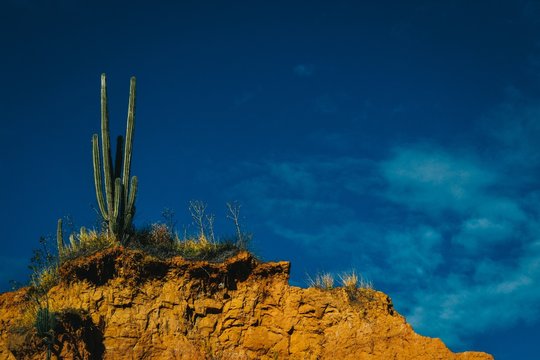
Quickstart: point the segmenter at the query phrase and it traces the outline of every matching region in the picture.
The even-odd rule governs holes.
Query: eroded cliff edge
[[[439,340],[418,335],[394,309],[389,296],[373,290],[361,289],[351,292],[339,287],[333,290],[305,289],[288,285],[290,262],[261,263],[245,251],[222,263],[187,261],[179,257],[161,261],[137,251],[116,247],[85,258],[65,263],[59,270],[63,281],[49,291],[50,305],[60,314],[56,330],[56,344],[53,352],[62,358],[105,359],[494,359],[491,355],[477,352],[453,353]],[[0,359],[45,359],[45,348],[35,334],[16,331],[29,304],[25,296],[27,288],[0,295]]]

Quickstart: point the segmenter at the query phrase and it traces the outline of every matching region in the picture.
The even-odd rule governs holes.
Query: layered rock
[[[187,261],[181,258],[159,260],[139,252],[118,247],[101,252],[90,257],[66,263],[59,269],[63,281],[49,291],[50,304],[59,314],[59,322],[56,328],[56,342],[52,352],[63,358],[108,359],[493,359],[489,354],[475,352],[453,353],[439,340],[418,335],[394,309],[390,297],[380,292],[368,289],[349,290],[338,288],[332,290],[304,289],[288,285],[290,264],[286,262],[261,263],[248,253],[242,253],[222,263]],[[0,294],[0,359],[44,359],[46,348],[33,332],[16,331],[28,305],[25,295],[27,288],[15,292]]]

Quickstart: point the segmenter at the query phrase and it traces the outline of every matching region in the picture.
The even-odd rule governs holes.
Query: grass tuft
[[[314,279],[308,276],[308,283],[309,287],[311,287],[325,290],[329,290],[333,288],[334,286],[334,278],[332,274],[328,273],[318,273],[315,277]]]
[[[82,256],[87,256],[99,251],[115,245],[117,244],[116,239],[105,231],[99,233],[95,230],[87,231],[83,226],[78,234],[71,234],[69,238],[70,244],[64,246],[62,253],[60,255],[60,261],[62,262]]]

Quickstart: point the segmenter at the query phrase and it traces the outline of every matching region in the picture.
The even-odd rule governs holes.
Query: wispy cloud
[[[397,307],[403,311],[415,328],[426,335],[441,337],[451,345],[458,345],[465,338],[490,328],[508,326],[520,320],[537,318],[540,314],[526,310],[540,300],[540,242],[540,212],[530,205],[532,193],[505,171],[504,164],[458,148],[442,148],[434,144],[424,143],[395,147],[387,158],[377,162],[351,157],[327,158],[307,158],[300,161],[272,161],[245,165],[252,176],[236,185],[236,190],[255,200],[250,206],[265,214],[269,231],[306,249],[306,257],[325,265],[327,270],[336,272],[355,265],[395,298]]]
[[[535,287],[540,280],[539,264],[540,254],[536,241],[540,235],[538,231],[538,214],[526,211],[527,189],[522,189],[519,182],[513,183],[508,174],[500,171],[504,165],[482,162],[476,156],[458,151],[443,151],[435,147],[420,149],[413,147],[397,149],[393,157],[380,165],[388,185],[383,195],[398,206],[419,212],[436,225],[437,230],[446,233],[447,239],[443,270],[434,273],[433,281],[410,294],[413,296],[400,295],[404,302],[412,306],[409,310],[409,319],[420,331],[433,336],[441,336],[452,344],[458,343],[462,337],[473,334],[488,328],[506,326],[531,316],[530,312],[521,310],[523,304],[531,305],[540,299],[540,293]],[[437,250],[424,253],[435,255],[434,262],[440,264]],[[504,184],[506,188],[501,190],[500,184]]]
[[[384,195],[392,201],[414,209],[429,209],[438,213],[442,211],[449,210],[460,212],[468,211],[477,206],[488,187],[497,180],[497,175],[489,170],[478,165],[479,161],[454,155],[432,146],[423,145],[418,147],[398,148],[394,149],[394,156],[380,164],[380,170],[386,181],[388,186]]]
[[[240,165],[232,193],[243,195],[248,207],[261,215],[261,223],[268,235],[305,249],[303,257],[307,263],[318,264],[320,269],[336,273],[355,267],[373,281],[376,287],[386,291],[392,296],[397,307],[420,333],[441,338],[453,347],[466,346],[467,339],[486,330],[511,326],[520,321],[537,321],[540,317],[540,285],[540,192],[537,175],[540,166],[540,106],[525,99],[517,91],[508,88],[508,100],[485,115],[481,122],[472,127],[470,137],[445,146],[432,141],[396,144],[393,148],[378,151],[381,157],[375,160],[352,156],[305,156],[291,160],[275,159]],[[346,151],[353,154],[352,138],[335,132],[326,135],[332,141],[349,144]],[[319,111],[337,111],[332,97],[321,97]]]

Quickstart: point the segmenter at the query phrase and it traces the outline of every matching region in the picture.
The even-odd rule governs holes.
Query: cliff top
[[[48,310],[54,315],[55,323],[50,326],[50,337],[40,334],[35,322],[24,325],[24,320],[33,309],[28,287],[0,295],[0,359],[44,359],[49,348],[53,357],[95,359],[319,359],[333,358],[346,359],[493,359],[489,354],[471,352],[453,354],[441,341],[417,335],[403,317],[396,312],[388,295],[371,289],[343,287],[326,290],[312,288],[304,289],[288,285],[290,262],[261,262],[247,252],[241,252],[221,262],[187,260],[179,256],[161,259],[141,251],[115,246],[88,256],[64,262],[58,270],[61,281],[47,292]]]

